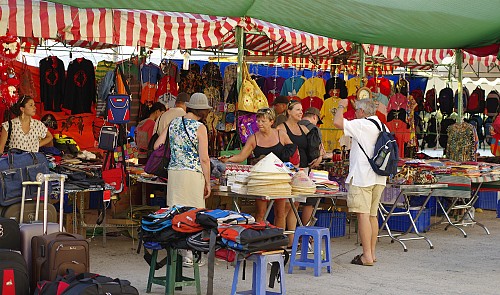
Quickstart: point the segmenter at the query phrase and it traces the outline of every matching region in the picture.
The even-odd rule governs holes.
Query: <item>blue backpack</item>
[[[376,125],[380,132],[376,142],[373,156],[370,158],[366,153],[362,146],[358,143],[361,149],[367,158],[372,168],[376,174],[383,176],[388,176],[393,175],[397,173],[397,167],[399,159],[399,153],[397,144],[393,134],[387,131],[384,124],[379,125],[377,121],[367,118],[367,119],[371,121]]]

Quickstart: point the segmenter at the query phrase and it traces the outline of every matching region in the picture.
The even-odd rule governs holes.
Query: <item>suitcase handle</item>
[[[43,231],[43,235],[47,235],[48,211],[48,189],[49,181],[60,180],[60,197],[59,201],[60,205],[59,216],[59,231],[63,233],[63,215],[64,211],[63,207],[64,199],[64,183],[67,176],[62,174],[57,174],[53,173],[49,174],[38,173],[36,179],[41,182],[42,180],[44,183],[44,208]]]

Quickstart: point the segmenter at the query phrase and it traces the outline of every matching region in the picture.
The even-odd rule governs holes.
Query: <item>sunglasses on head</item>
[[[264,114],[270,114],[272,113],[272,109],[270,108],[262,108],[258,110],[257,113]]]

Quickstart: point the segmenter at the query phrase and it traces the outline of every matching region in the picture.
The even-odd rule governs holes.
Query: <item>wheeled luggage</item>
[[[32,268],[31,277],[33,289],[38,281],[54,281],[58,275],[64,275],[69,268],[76,273],[80,273],[89,272],[89,244],[81,235],[62,232],[63,230],[63,211],[64,189],[64,181],[65,175],[57,174],[44,174],[38,176],[36,180],[45,182],[45,190],[47,190],[48,181],[59,180],[61,192],[60,197],[60,214],[59,231],[48,234],[47,213],[47,200],[44,200],[44,211],[43,234],[35,236],[31,239],[32,261]]]
[[[44,206],[39,209],[40,197],[40,192],[41,182],[36,181],[34,182],[23,182],[22,197],[21,203],[10,211],[12,211],[9,215],[14,214],[14,212],[18,212],[19,223],[21,239],[21,253],[25,259],[28,269],[28,271],[31,275],[32,269],[32,262],[31,255],[32,251],[31,246],[31,241],[32,237],[43,234],[44,232],[51,233],[59,231],[59,223],[47,222],[47,227],[45,232],[44,227],[44,223],[40,221],[38,212],[41,212],[43,217],[47,213],[46,220],[49,220],[49,209],[48,198],[44,198]],[[28,204],[25,199],[27,189],[32,186],[37,187],[37,195],[35,203]],[[33,213],[29,215],[28,219],[26,212],[31,208]],[[61,212],[61,221],[62,219],[62,209]],[[54,219],[57,220],[57,215]]]
[[[0,249],[8,249],[16,251],[21,251],[19,224],[15,220],[7,218],[0,217]]]
[[[17,203],[4,207],[0,206],[0,216],[5,218],[17,220],[15,221],[20,222],[21,203]],[[24,202],[23,221],[25,223],[31,223],[37,220],[35,217],[36,213],[36,206],[37,200],[29,200]],[[57,211],[53,204],[48,203],[48,223],[57,223],[58,216]],[[43,214],[43,207],[38,210],[39,215]]]
[[[0,249],[0,294],[5,295],[9,294],[16,295],[30,295],[29,282],[29,275],[27,269],[26,263],[22,255],[18,252],[7,249]]]

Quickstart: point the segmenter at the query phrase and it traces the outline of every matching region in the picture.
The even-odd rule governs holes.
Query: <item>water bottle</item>
[[[389,151],[388,147],[384,147],[379,153],[375,159],[375,164],[379,167],[381,167],[386,157],[389,152]]]

